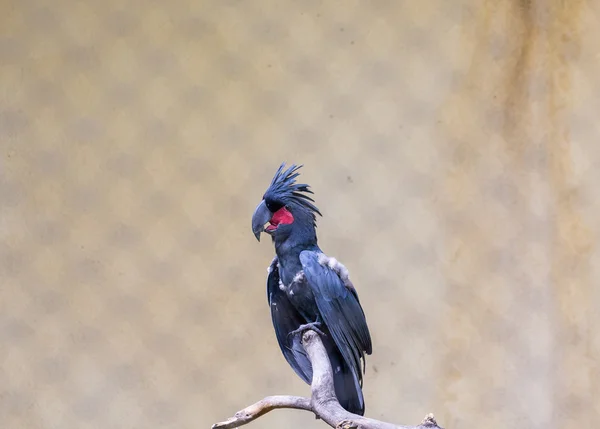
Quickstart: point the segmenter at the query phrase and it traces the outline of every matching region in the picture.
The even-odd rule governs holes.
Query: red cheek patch
[[[268,231],[272,231],[276,229],[280,224],[290,224],[294,222],[294,218],[291,212],[284,207],[283,207],[274,213],[270,221],[270,225],[266,228]]]

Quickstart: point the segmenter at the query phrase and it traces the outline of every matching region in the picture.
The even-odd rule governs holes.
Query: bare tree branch
[[[376,420],[350,413],[340,406],[335,395],[333,379],[333,371],[324,346],[320,338],[314,331],[308,330],[303,334],[302,343],[312,364],[313,376],[311,387],[312,394],[311,398],[292,396],[269,396],[238,412],[228,420],[213,425],[211,429],[232,429],[246,424],[276,408],[300,409],[310,411],[329,425],[337,429],[441,429],[432,414],[427,415],[423,421],[417,426],[402,426]]]
[[[238,427],[247,424],[270,411],[278,408],[299,409],[312,411],[310,399],[302,397],[282,395],[277,396],[269,396],[239,411],[232,417],[226,421],[215,424],[211,427],[214,429],[229,429]]]

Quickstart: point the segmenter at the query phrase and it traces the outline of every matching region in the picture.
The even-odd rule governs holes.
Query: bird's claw
[[[312,330],[316,332],[318,334],[322,336],[327,336],[319,329],[317,328],[322,324],[319,322],[312,322],[310,323],[304,324],[295,330],[289,333],[288,336],[292,336],[296,335],[301,334],[308,330]]]

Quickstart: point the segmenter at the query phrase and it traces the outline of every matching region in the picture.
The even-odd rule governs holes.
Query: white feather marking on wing
[[[294,277],[292,283],[297,283],[303,280],[304,278],[304,273],[303,271],[299,271]]]
[[[345,282],[349,279],[349,272],[347,268],[340,262],[336,258],[332,257],[328,257],[327,255],[323,254],[319,254],[318,258],[318,262],[320,265],[329,267],[332,270]]]
[[[328,260],[329,258],[324,253],[320,253],[318,256],[318,263],[321,265],[327,265]]]
[[[272,261],[268,267],[267,266],[267,271],[269,275],[273,270],[273,265],[277,264],[276,265],[279,270],[279,266],[278,257],[276,256]]]

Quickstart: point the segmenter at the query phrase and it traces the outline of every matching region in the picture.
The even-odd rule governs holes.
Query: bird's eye
[[[268,209],[273,213],[277,212],[283,205],[279,203],[269,200],[265,200],[265,203]]]

